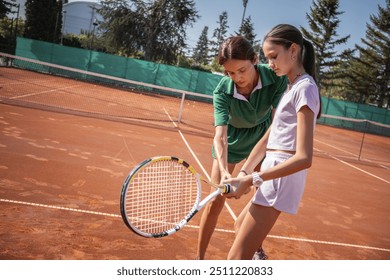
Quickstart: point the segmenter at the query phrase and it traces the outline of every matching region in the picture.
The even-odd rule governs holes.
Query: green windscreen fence
[[[19,56],[59,65],[97,73],[131,80],[170,88],[209,95],[211,95],[214,89],[222,77],[220,75],[156,63],[113,55],[94,51],[64,46],[40,41],[22,38],[18,37],[17,40],[16,56]]]
[[[324,114],[349,118],[359,119],[363,119],[381,123],[386,124],[390,124],[390,110],[383,108],[379,108],[372,106],[364,104],[360,104],[351,102],[322,97],[322,109]]]
[[[93,51],[65,46],[34,40],[22,38],[17,38],[16,56],[22,57],[81,70],[157,86],[207,95],[211,96],[214,89],[223,76],[210,73],[140,60]],[[368,132],[378,133],[370,128],[372,124],[380,124],[384,125],[387,132],[382,135],[388,135],[390,120],[390,110],[367,105],[332,99],[326,97],[322,97],[322,112],[325,116],[319,119],[318,123],[348,128]],[[74,78],[89,80],[93,78],[94,82],[98,78],[85,75],[80,75]],[[359,121],[360,125],[352,125],[354,119]],[[153,90],[161,93],[172,94],[172,92],[165,92],[154,89]],[[210,97],[203,100],[210,103]],[[362,121],[371,123],[369,126],[365,123],[361,124]],[[333,117],[339,117],[343,120],[337,120]],[[347,125],[347,119],[353,120]],[[195,99],[202,100],[198,95]]]
[[[390,137],[390,110],[379,108],[373,106],[345,101],[337,100],[325,97],[322,97],[322,117],[316,122],[318,123],[352,130],[386,136]]]

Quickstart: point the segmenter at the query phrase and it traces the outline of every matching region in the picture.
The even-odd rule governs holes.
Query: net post
[[[363,134],[360,147],[358,158],[359,162],[361,159],[361,155],[363,147],[365,135],[367,130],[368,122],[366,119],[365,124],[363,130]]]
[[[182,116],[184,108],[184,103],[186,94],[183,92],[182,91],[182,96],[180,108],[179,110],[178,123],[179,125],[181,122]]]

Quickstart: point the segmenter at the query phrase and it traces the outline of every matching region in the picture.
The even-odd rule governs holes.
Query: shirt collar
[[[236,83],[235,85],[234,83],[234,88],[233,97],[240,100],[247,101],[248,101],[244,96],[237,91]],[[252,91],[251,94],[255,91],[262,88],[261,78],[259,74],[258,84],[257,82],[257,84]]]

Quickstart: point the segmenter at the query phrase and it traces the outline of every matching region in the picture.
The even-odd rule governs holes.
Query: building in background
[[[94,28],[94,23],[102,20],[102,16],[95,11],[102,6],[98,3],[87,1],[74,1],[63,5],[63,34],[72,33],[77,35],[81,33],[82,31],[87,32],[92,32]],[[16,0],[16,4],[20,3],[20,17],[25,18],[25,6],[26,0]]]
[[[101,15],[97,13],[97,9],[101,8],[101,5],[98,3],[86,1],[75,1],[63,5],[63,34],[65,35],[71,33],[75,34],[79,34],[85,32],[91,33],[94,29],[94,24],[102,20]]]

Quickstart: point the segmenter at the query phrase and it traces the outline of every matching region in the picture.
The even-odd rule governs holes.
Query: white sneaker
[[[268,258],[268,257],[262,248],[261,248],[257,250],[254,254],[252,258],[252,260],[267,260]]]

